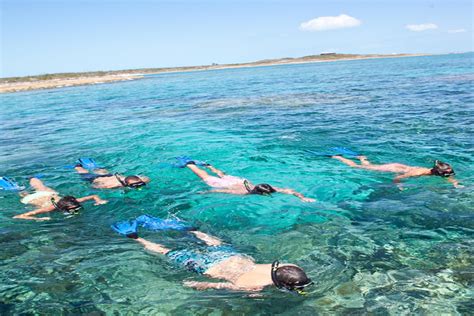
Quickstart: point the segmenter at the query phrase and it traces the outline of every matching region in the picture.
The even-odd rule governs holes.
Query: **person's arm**
[[[447,181],[451,183],[455,188],[459,188],[463,187],[463,186],[459,184],[459,183],[455,178],[451,176],[452,177],[448,177]]]
[[[311,198],[307,198],[302,194],[292,189],[284,188],[280,188],[274,187],[274,188],[276,191],[277,192],[285,194],[293,195],[299,198],[304,202],[315,202],[316,200]]]
[[[237,286],[232,283],[228,282],[204,282],[190,281],[186,281],[182,283],[187,287],[190,287],[198,290],[215,289],[226,289],[239,291],[246,291],[249,289],[244,289]]]
[[[241,190],[224,189],[213,189],[206,192],[213,193],[224,193],[228,194],[243,195],[248,194],[240,191]]]
[[[421,175],[417,173],[412,173],[408,172],[397,176],[393,179],[393,183],[395,183],[399,189],[400,191],[404,190],[404,188],[401,183],[400,180],[412,177],[417,177]]]
[[[49,220],[52,218],[48,217],[44,217],[38,218],[34,216],[36,215],[51,212],[55,210],[55,208],[54,206],[50,206],[48,207],[47,207],[36,209],[32,211],[27,212],[19,215],[14,216],[13,218],[18,219],[22,219],[33,220],[42,221]]]
[[[393,180],[393,183],[395,183],[400,191],[403,191],[404,189],[404,188],[400,181],[402,179],[412,177],[412,175],[408,174],[397,175]]]
[[[105,204],[109,201],[101,199],[98,195],[89,195],[91,196],[81,197],[83,198],[78,198],[77,201],[81,203],[86,201],[93,200],[95,201],[95,204],[93,205],[98,205]]]

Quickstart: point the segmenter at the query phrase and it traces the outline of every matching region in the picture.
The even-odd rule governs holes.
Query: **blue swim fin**
[[[330,149],[332,150],[332,151],[340,155],[346,156],[349,157],[355,157],[360,156],[360,154],[349,149],[344,147],[334,147]]]
[[[19,186],[17,182],[12,179],[8,177],[0,177],[0,188],[1,190],[10,191],[17,191],[22,190],[25,188],[20,186]]]
[[[87,157],[85,158],[79,158],[77,162],[79,164],[84,168],[87,169],[92,170],[96,169],[101,168],[92,158],[87,158]]]
[[[118,233],[134,239],[138,238],[137,229],[137,223],[136,219],[131,221],[126,221],[118,222],[112,225],[110,227]]]
[[[147,229],[155,231],[168,230],[172,230],[185,231],[194,230],[195,228],[186,224],[186,223],[178,219],[162,219],[150,216],[151,215],[142,215],[136,218],[136,222],[141,226]]]
[[[179,168],[183,168],[187,166],[186,165],[190,164],[194,164],[200,166],[205,166],[209,165],[208,163],[201,161],[195,160],[188,156],[180,156],[175,158],[179,161],[174,165]]]

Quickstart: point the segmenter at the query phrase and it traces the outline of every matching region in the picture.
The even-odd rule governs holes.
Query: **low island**
[[[249,67],[269,66],[278,65],[336,61],[341,60],[354,60],[380,58],[388,58],[405,57],[422,56],[426,54],[392,54],[388,55],[374,54],[363,55],[355,54],[346,54],[325,53],[317,55],[313,55],[295,58],[291,58],[269,59],[246,63],[228,64],[217,64],[198,66],[155,68],[133,69],[113,71],[104,71],[73,73],[61,73],[32,76],[20,77],[0,78],[0,93],[8,93],[32,90],[57,88],[74,86],[106,83],[140,79],[145,75],[176,72],[182,72],[212,70]]]

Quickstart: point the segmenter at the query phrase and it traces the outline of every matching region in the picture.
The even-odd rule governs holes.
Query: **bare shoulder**
[[[412,169],[407,172],[409,174],[413,176],[417,176],[428,175],[431,173],[431,169],[422,167],[412,167]]]

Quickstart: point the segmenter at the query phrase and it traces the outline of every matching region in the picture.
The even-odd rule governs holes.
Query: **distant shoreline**
[[[0,78],[0,93],[11,93],[15,92],[58,88],[85,85],[90,85],[141,79],[146,75],[183,72],[228,69],[268,66],[299,64],[351,60],[358,60],[384,58],[394,58],[424,56],[428,56],[431,54],[397,54],[387,55],[375,54],[365,55],[343,54],[331,54],[325,54],[308,56],[296,58],[287,58],[263,60],[254,62],[234,64],[215,64],[204,66],[174,67],[164,68],[153,68],[99,72],[69,73],[64,73],[22,77]]]

